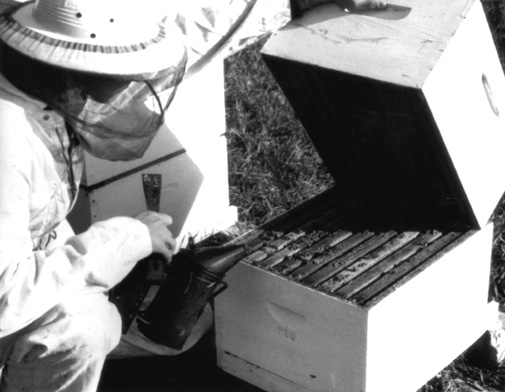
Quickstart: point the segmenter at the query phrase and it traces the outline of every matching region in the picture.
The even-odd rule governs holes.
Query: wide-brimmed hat
[[[31,58],[57,66],[80,71],[96,73],[137,80],[148,79],[165,70],[175,70],[184,66],[186,55],[185,48],[177,34],[167,33],[166,28],[156,4],[156,0],[135,1],[131,0],[38,0],[20,4],[0,15],[0,39],[8,45]]]

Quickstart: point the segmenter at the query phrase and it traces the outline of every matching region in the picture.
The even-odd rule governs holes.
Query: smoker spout
[[[204,247],[195,250],[196,263],[201,267],[217,275],[222,276],[236,264],[245,256],[248,249],[248,246],[244,244],[236,244],[230,245]]]

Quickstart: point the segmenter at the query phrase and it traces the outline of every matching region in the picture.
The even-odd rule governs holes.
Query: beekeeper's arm
[[[0,114],[1,129],[0,134],[0,337],[18,329],[40,316],[64,298],[77,292],[90,291],[106,292],[125,277],[138,260],[148,256],[155,248],[165,247],[165,241],[174,246],[163,227],[156,229],[156,225],[163,226],[169,223],[159,219],[149,224],[154,215],[147,214],[139,220],[125,217],[112,219],[95,224],[87,231],[79,235],[69,237],[64,244],[49,251],[32,249],[33,245],[29,229],[30,221],[30,198],[34,194],[32,174],[42,164],[50,163],[49,152],[37,146],[35,140],[27,136],[32,131],[22,111],[18,116]],[[154,241],[150,230],[162,233]]]

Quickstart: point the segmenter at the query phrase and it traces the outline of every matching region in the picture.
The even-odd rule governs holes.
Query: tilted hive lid
[[[469,13],[476,0],[431,1],[423,0],[397,0],[385,11],[365,11],[357,13],[350,13],[332,4],[323,5],[306,12],[303,18],[296,19],[274,36],[264,48],[265,53],[281,56],[285,58],[304,62],[327,68],[397,84],[414,87],[422,87],[451,40]]]
[[[399,0],[398,4],[383,11],[348,13],[336,6],[329,4],[315,8],[273,35],[263,49],[264,57],[344,195],[375,211],[380,210],[399,224],[410,226],[414,224],[439,225],[446,223],[476,228],[486,224],[505,189],[502,169],[505,165],[505,125],[502,118],[505,113],[505,80],[480,1],[456,0],[448,2]]]

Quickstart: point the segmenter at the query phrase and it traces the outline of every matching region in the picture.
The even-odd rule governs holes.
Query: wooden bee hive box
[[[240,239],[256,250],[230,271],[225,279],[230,287],[215,299],[216,333],[219,367],[267,391],[300,392],[319,391],[414,392],[473,343],[485,331],[492,228],[489,224],[482,231],[457,228],[398,231],[387,227],[363,228],[356,224],[355,219],[365,219],[369,211],[359,210],[336,197],[334,189]]]
[[[473,343],[485,331],[492,229],[489,219],[504,190],[498,173],[504,165],[505,128],[503,124],[505,81],[480,2],[476,1],[406,1],[383,12],[347,13],[333,5],[318,7],[275,34],[263,49],[265,59],[335,179],[336,188],[242,238],[256,249],[226,276],[230,288],[216,298],[216,327],[219,365],[226,371],[269,391],[414,392]]]

